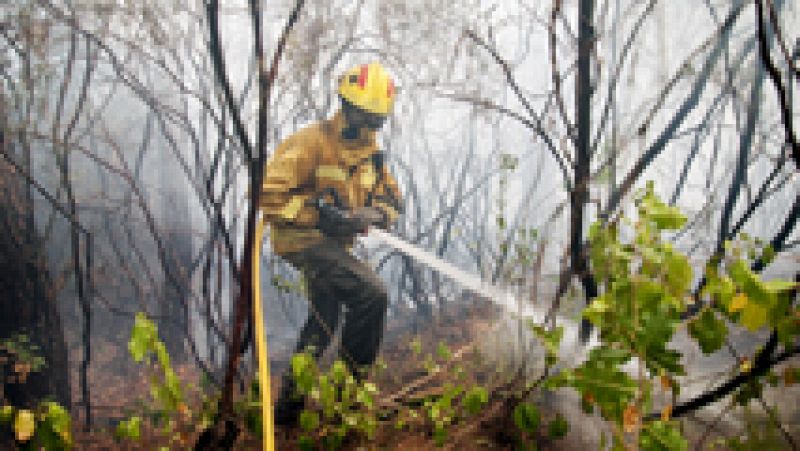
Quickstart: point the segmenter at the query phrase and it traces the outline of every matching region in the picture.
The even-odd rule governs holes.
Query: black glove
[[[349,237],[366,231],[370,225],[379,225],[385,222],[384,216],[378,209],[371,207],[363,207],[351,212],[341,209],[329,204],[322,204],[318,206],[319,217],[318,228],[322,231],[324,235],[331,237]]]

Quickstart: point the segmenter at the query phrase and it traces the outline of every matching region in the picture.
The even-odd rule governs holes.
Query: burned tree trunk
[[[10,148],[10,139],[4,139],[4,129],[0,129],[0,373],[3,377],[2,386],[2,401],[18,407],[31,407],[44,398],[53,399],[65,406],[70,407],[69,368],[65,341],[60,317],[46,262],[42,240],[34,228],[29,227],[29,220],[33,215],[33,207],[27,181],[19,172],[24,168],[9,161],[16,155]],[[31,366],[31,356],[19,355],[20,348],[44,359],[44,367]]]
[[[570,232],[570,259],[573,271],[583,285],[587,302],[598,295],[595,281],[589,272],[588,261],[583,242],[584,236],[585,209],[588,204],[589,198],[590,167],[591,157],[590,138],[591,128],[591,75],[590,58],[594,43],[593,12],[594,0],[581,0],[579,7],[579,26],[576,92],[576,124],[577,128],[575,170],[575,182],[570,198],[571,211]],[[587,338],[590,331],[589,323],[584,321],[581,328],[582,337]]]

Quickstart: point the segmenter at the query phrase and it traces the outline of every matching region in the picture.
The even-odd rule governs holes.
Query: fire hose
[[[274,451],[274,422],[272,408],[270,374],[268,355],[267,338],[265,328],[261,296],[260,281],[260,261],[264,228],[264,224],[260,216],[256,220],[253,259],[252,265],[253,277],[253,310],[255,333],[255,339],[258,367],[258,377],[262,416],[262,445],[264,451]]]

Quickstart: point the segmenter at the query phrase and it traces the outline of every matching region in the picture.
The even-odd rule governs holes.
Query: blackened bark
[[[579,279],[583,285],[587,303],[597,295],[597,286],[589,271],[587,254],[583,242],[583,231],[585,208],[589,200],[589,188],[591,153],[590,145],[591,123],[591,55],[594,44],[593,11],[594,0],[581,0],[579,4],[579,23],[578,56],[576,88],[576,119],[577,129],[575,171],[575,182],[570,198],[571,215],[570,228],[570,259],[573,272]],[[581,325],[581,337],[586,339],[591,330],[589,325],[585,320]]]
[[[278,64],[283,53],[288,35],[299,18],[305,0],[297,0],[280,37],[268,72],[263,52],[260,3],[254,0],[249,2],[254,31],[254,53],[258,64],[259,100],[257,122],[258,126],[255,149],[243,124],[239,110],[234,102],[221,46],[218,20],[219,4],[217,0],[212,0],[205,5],[209,24],[210,52],[216,77],[223,90],[224,97],[233,121],[237,137],[244,149],[245,161],[249,171],[251,197],[248,210],[238,292],[234,308],[233,329],[229,346],[223,388],[215,424],[203,432],[196,443],[195,449],[230,449],[239,432],[233,421],[233,384],[241,348],[244,330],[251,304],[253,277],[259,276],[252,274],[253,257],[256,248],[254,240],[257,215],[266,159],[267,108],[269,104],[271,89],[276,79]]]
[[[17,407],[32,407],[40,400],[50,398],[70,408],[69,371],[66,346],[60,317],[45,260],[43,244],[35,229],[27,228],[28,218],[32,216],[32,206],[28,201],[28,186],[15,167],[9,164],[6,158],[12,154],[6,151],[10,143],[3,139],[3,129],[0,129],[0,144],[3,156],[0,160],[0,341],[23,333],[38,349],[37,354],[44,358],[46,366],[23,380],[2,380],[5,401]],[[2,373],[7,375],[11,372],[3,368]]]
[[[791,154],[797,169],[800,169],[800,145],[794,127],[791,104],[790,104],[786,86],[782,83],[780,73],[771,58],[770,53],[770,39],[765,26],[763,5],[761,0],[756,0],[757,16],[757,22],[758,38],[761,52],[760,56],[763,66],[767,71],[773,84],[778,96],[778,100],[787,143],[790,144]]]

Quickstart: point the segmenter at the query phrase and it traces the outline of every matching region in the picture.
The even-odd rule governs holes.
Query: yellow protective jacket
[[[279,145],[267,165],[260,206],[271,229],[271,240],[274,252],[279,255],[300,251],[320,241],[323,237],[318,228],[318,213],[310,201],[333,188],[345,207],[351,210],[362,206],[372,206],[381,209],[393,223],[401,210],[401,197],[395,180],[383,164],[376,164],[378,150],[374,132],[362,130],[362,136],[355,140],[344,140],[341,136],[344,120],[340,111],[330,119],[313,124],[297,132],[286,139]]]

